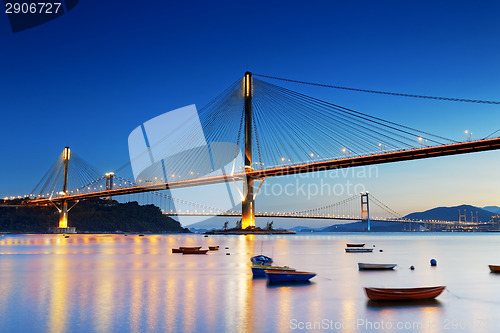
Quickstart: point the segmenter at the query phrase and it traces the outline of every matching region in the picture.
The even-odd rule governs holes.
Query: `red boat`
[[[490,271],[494,273],[500,273],[500,266],[496,265],[489,265]]]
[[[434,287],[408,288],[390,289],[392,288],[364,288],[367,295],[369,299],[376,301],[401,301],[420,300],[424,300],[433,299],[438,296],[443,292],[446,287],[444,286],[438,286]]]
[[[205,254],[208,252],[208,248],[207,250],[195,249],[183,249],[182,252],[184,254]]]

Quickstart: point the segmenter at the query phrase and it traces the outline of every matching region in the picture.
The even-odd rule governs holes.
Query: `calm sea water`
[[[144,237],[133,235],[73,235],[67,239],[59,235],[8,235],[0,238],[0,332],[286,332],[301,331],[384,332],[500,332],[500,275],[489,273],[488,264],[500,264],[500,234],[422,234],[330,234],[261,236],[148,235]],[[293,286],[274,286],[252,278],[249,257],[262,253],[273,257],[276,263],[318,273],[310,284]],[[380,305],[367,300],[362,286],[398,287],[431,286],[446,285],[448,289],[436,301],[417,304]],[[221,250],[205,255],[171,254],[171,248],[187,245],[219,245]],[[376,272],[358,272],[357,262],[398,263],[396,271]],[[374,254],[344,254],[345,242],[362,242],[375,247]],[[430,258],[438,260],[438,267],[430,267]]]

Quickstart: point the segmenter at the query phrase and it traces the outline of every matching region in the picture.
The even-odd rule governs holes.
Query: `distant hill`
[[[472,221],[471,214],[472,212],[475,220],[476,216],[476,212],[480,222],[488,222],[491,218],[495,214],[490,211],[477,207],[469,205],[459,205],[461,206],[447,207],[439,207],[435,208],[422,212],[417,212],[406,215],[405,218],[415,220],[432,220],[455,221],[459,221],[459,212],[466,215],[466,221]]]
[[[189,230],[194,233],[205,233],[210,231],[217,230],[216,228],[209,229],[205,229],[201,228],[203,229],[191,228],[186,228]]]
[[[353,223],[341,224],[334,225],[315,231],[328,232],[359,232],[366,231],[366,222],[362,223],[363,222],[351,222]],[[371,231],[378,232],[398,232],[404,230],[404,222],[389,222],[371,221],[370,226],[371,224]]]
[[[287,229],[289,230],[299,232],[307,232],[316,231],[320,231],[321,228],[314,228],[303,226],[297,226],[295,227]]]
[[[483,207],[483,209],[491,212],[495,214],[500,214],[500,207],[496,206],[487,206]]]

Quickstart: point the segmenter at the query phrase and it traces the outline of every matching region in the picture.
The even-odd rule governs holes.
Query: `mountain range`
[[[496,206],[489,206],[482,208],[464,204],[459,206],[449,207],[438,207],[422,212],[417,212],[406,215],[405,218],[415,220],[433,220],[454,221],[458,221],[460,214],[465,216],[465,221],[471,222],[473,218],[475,223],[477,217],[479,222],[488,222],[492,216],[498,214],[497,212],[500,212],[500,208]],[[462,221],[464,221],[464,217],[462,216]]]
[[[437,207],[421,212],[414,212],[403,217],[414,220],[429,220],[458,221],[460,214],[465,216],[465,221],[471,222],[473,215],[475,223],[477,217],[479,222],[486,222],[490,221],[492,216],[500,214],[500,207],[496,206],[486,206],[483,208],[465,204],[451,207]],[[293,231],[302,232],[346,232],[363,230],[361,222],[338,221],[334,224],[328,220],[313,220],[309,221],[305,224],[303,219],[279,219],[275,219],[274,227],[277,229],[282,228]],[[221,229],[224,219],[214,218],[187,226],[192,232],[204,232],[216,229]],[[383,231],[401,231],[403,227],[403,223],[392,223],[371,221],[372,230]],[[256,226],[265,227],[265,221],[261,219],[257,219]],[[234,221],[231,221],[229,226],[233,227]]]

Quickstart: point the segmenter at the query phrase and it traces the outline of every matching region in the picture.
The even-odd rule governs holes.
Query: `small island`
[[[220,235],[236,235],[257,234],[295,234],[295,232],[281,229],[273,229],[273,222],[268,222],[265,229],[259,227],[255,227],[251,226],[243,229],[241,226],[241,219],[236,224],[236,228],[228,228],[228,222],[225,222],[223,229],[219,230],[213,230],[205,232],[204,234],[211,235],[215,234]]]
[[[181,226],[179,222],[163,214],[158,206],[150,205],[140,205],[136,202],[120,203],[116,200],[88,199],[81,201],[70,210],[69,217],[69,224],[77,229],[77,233],[109,233],[126,232],[149,233],[191,233],[188,229]],[[23,206],[23,198],[16,201],[9,202],[13,207],[4,206],[0,208],[0,232],[7,233],[46,233],[52,227],[58,224],[59,213],[53,206]]]

